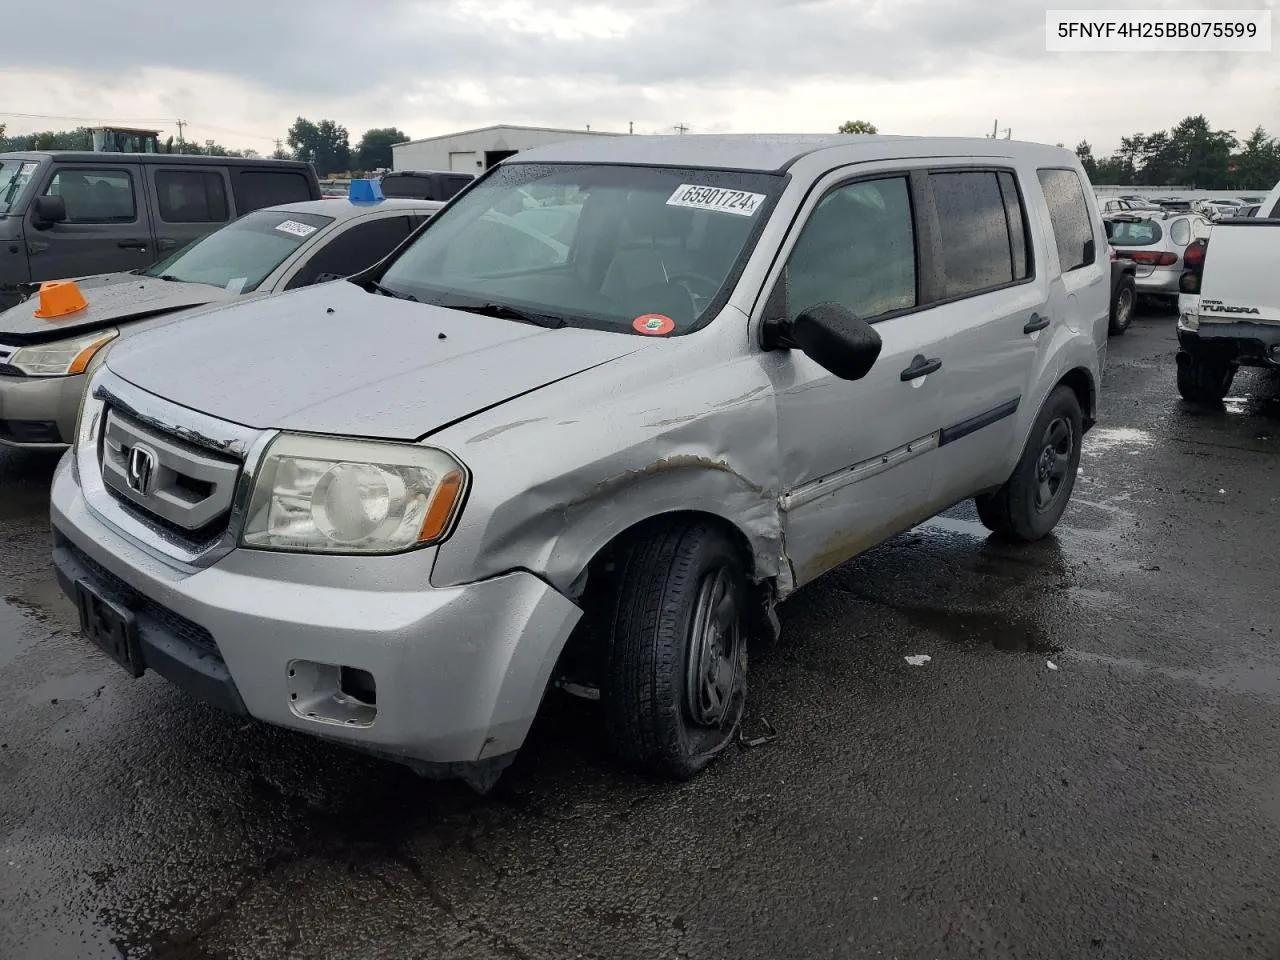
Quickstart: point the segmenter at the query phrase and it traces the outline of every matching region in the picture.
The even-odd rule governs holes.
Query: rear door
[[[1045,271],[1037,271],[1025,204],[1015,168],[987,165],[930,169],[928,195],[938,243],[933,260],[941,302],[932,311],[949,334],[939,353],[943,365],[938,375],[942,414],[934,497],[943,507],[1006,479],[1019,453],[1018,412],[1028,401],[1040,345],[1053,335],[1047,307],[1048,287]]]
[[[148,165],[146,169],[147,192],[157,247],[163,257],[231,221],[230,184],[226,169],[201,165],[171,166]]]
[[[27,210],[26,239],[32,280],[37,281],[130,270],[147,266],[158,259],[141,169],[139,164],[114,163],[105,154],[103,163],[81,164],[53,163],[47,170],[37,195],[62,197],[67,207],[67,221],[36,229],[33,209]]]

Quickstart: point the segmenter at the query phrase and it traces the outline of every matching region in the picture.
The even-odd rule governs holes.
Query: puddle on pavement
[[[1257,659],[1222,664],[1201,670],[1164,666],[1137,659],[1074,650],[1069,656],[1073,660],[1098,664],[1136,673],[1154,674],[1230,693],[1257,696],[1272,702],[1280,702],[1280,663]]]
[[[1135,428],[1116,428],[1096,427],[1084,437],[1082,444],[1082,453],[1087,456],[1117,452],[1137,455],[1155,442],[1153,436],[1147,431]]]
[[[892,605],[892,609],[898,611],[917,628],[936,634],[949,641],[971,649],[987,645],[998,650],[1016,652],[1057,653],[1064,649],[1050,640],[1038,626],[1029,621],[990,612],[959,611],[927,607],[911,607]]]

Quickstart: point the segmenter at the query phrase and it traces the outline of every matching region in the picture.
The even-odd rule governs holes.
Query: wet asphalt
[[[1148,312],[1112,344],[1100,425],[1088,438],[1073,502],[1055,537],[1028,548],[988,541],[967,505],[888,543],[805,589],[782,607],[783,641],[752,656],[751,733],[770,723],[778,738],[754,749],[735,749],[694,783],[650,784],[608,762],[592,703],[555,696],[517,763],[488,798],[290,733],[228,717],[189,699],[151,674],[135,682],[78,638],[73,609],[58,593],[48,563],[47,487],[54,458],[0,453],[0,895],[0,958],[73,958],[774,958],[779,957],[1280,958],[1280,601],[1275,548],[1280,527],[1280,378],[1244,371],[1222,411],[1193,411],[1175,397],[1172,317]]]

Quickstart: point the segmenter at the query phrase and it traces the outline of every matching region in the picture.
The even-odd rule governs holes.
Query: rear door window
[[[58,170],[43,193],[47,196],[60,196],[65,203],[68,223],[91,224],[132,223],[138,218],[133,180],[128,171],[74,167]]]
[[[242,214],[265,207],[314,199],[309,180],[301,171],[250,170],[234,170],[234,191],[238,212]]]
[[[155,184],[160,218],[167,223],[219,223],[227,221],[230,215],[225,182],[220,170],[160,170],[155,172]]]
[[[1082,184],[1075,170],[1061,169],[1042,169],[1037,172],[1049,211],[1061,268],[1064,273],[1092,264],[1096,258],[1093,227]]]
[[[939,224],[943,273],[942,300],[966,296],[1024,279],[1030,274],[1025,221],[1016,181],[1011,173],[994,171],[931,172],[929,179]]]

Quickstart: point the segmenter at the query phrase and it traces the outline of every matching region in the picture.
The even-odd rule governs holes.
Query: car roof
[[[688,167],[765,172],[783,172],[804,156],[831,151],[838,162],[916,157],[981,156],[1006,157],[1031,155],[1058,163],[1074,154],[1065,149],[1039,144],[983,138],[959,138],[832,134],[746,134],[738,135],[677,135],[594,137],[571,140],[525,150],[502,163],[601,163]]]
[[[315,200],[301,201],[261,208],[273,212],[321,215],[331,217],[340,222],[378,212],[393,211],[416,212],[435,212],[445,205],[440,201],[394,198],[387,198],[380,201],[352,201],[344,197]]]
[[[0,159],[13,158],[36,160],[51,158],[62,162],[89,163],[134,163],[176,165],[212,165],[292,168],[299,169],[310,166],[309,161],[255,157],[232,157],[184,154],[122,153],[112,152],[36,150],[0,154]]]

